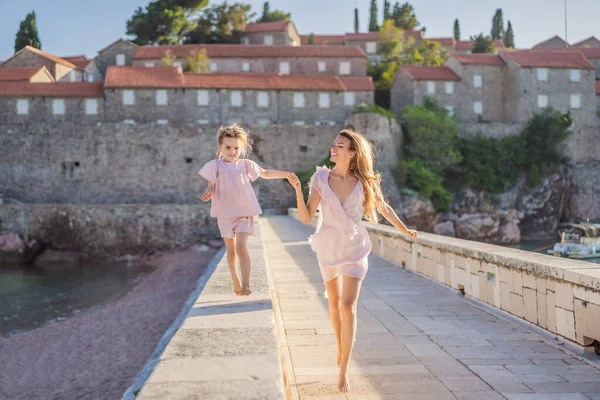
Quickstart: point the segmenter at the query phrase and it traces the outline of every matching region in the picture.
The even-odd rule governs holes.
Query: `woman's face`
[[[351,140],[344,136],[338,135],[334,141],[331,147],[330,151],[331,155],[330,160],[335,163],[338,164],[350,163],[351,159],[355,156],[355,152],[350,151]]]
[[[224,137],[221,145],[219,145],[219,150],[223,155],[224,161],[229,162],[233,162],[239,159],[242,149],[242,140],[238,139],[239,138]]]

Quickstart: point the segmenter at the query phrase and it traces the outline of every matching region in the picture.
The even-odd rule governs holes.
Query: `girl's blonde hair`
[[[239,139],[242,143],[243,148],[240,153],[240,157],[242,158],[247,155],[252,151],[252,141],[247,133],[239,124],[233,124],[228,126],[221,126],[217,134],[218,146],[222,145],[224,137]],[[219,149],[217,152],[217,158],[221,158],[222,154]]]
[[[350,162],[350,170],[356,176],[363,186],[365,198],[364,205],[365,209],[364,218],[373,223],[378,223],[378,219],[377,208],[383,205],[385,201],[380,186],[381,178],[381,174],[374,170],[374,151],[372,143],[361,134],[350,129],[344,129],[338,135],[349,139],[351,143],[349,150],[356,153]]]

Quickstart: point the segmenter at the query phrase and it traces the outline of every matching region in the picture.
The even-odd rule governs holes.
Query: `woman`
[[[363,218],[377,224],[377,211],[403,234],[414,239],[417,235],[416,231],[407,229],[391,207],[384,200],[380,187],[381,175],[374,171],[373,146],[364,136],[346,128],[336,138],[331,148],[331,160],[336,166],[332,169],[318,167],[310,182],[309,202],[305,203],[298,178],[294,177],[291,181],[296,190],[297,204],[301,220],[305,225],[310,223],[317,209],[321,210],[316,231],[309,239],[312,249],[316,252],[320,268],[327,291],[329,303],[329,311],[338,347],[337,364],[340,369],[338,380],[338,390],[342,393],[349,393],[348,369],[356,332],[356,307],[362,280],[365,276],[368,268],[368,255],[372,249],[367,229],[360,222]]]

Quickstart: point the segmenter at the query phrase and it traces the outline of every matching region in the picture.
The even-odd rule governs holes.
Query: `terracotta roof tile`
[[[363,50],[356,46],[279,46],[257,45],[233,45],[211,44],[200,44],[198,45],[162,46],[146,46],[138,48],[133,58],[137,60],[146,59],[159,59],[163,57],[166,51],[170,51],[172,55],[178,58],[182,58],[195,51],[199,51],[205,48],[208,58],[222,58],[226,57],[239,58],[282,57],[356,57],[365,58],[366,55]]]
[[[596,91],[596,95],[599,96],[600,96],[600,81],[596,81],[595,85]]]
[[[460,81],[461,79],[458,75],[453,72],[450,68],[446,67],[417,66],[412,66],[408,65],[406,66],[401,66],[401,70],[405,71],[415,80],[430,80],[453,81]]]
[[[473,42],[471,41],[457,41],[456,44],[455,48],[458,50],[471,50],[473,46]]]
[[[343,45],[345,37],[344,35],[313,35],[315,45],[322,45],[326,44],[333,45]],[[309,35],[301,35],[301,43],[304,45],[308,45]]]
[[[523,51],[519,52],[503,52],[502,56],[516,63],[524,68],[554,68],[567,69],[571,68],[576,69],[596,69],[581,52],[577,51]]]
[[[42,66],[40,67],[32,67],[14,68],[10,68],[0,69],[0,82],[17,82],[19,81],[24,82],[28,82],[40,71],[46,68]]]
[[[545,49],[544,51],[571,52],[578,52],[582,54],[588,59],[600,59],[600,48],[576,48],[570,47],[572,48],[556,49]],[[543,50],[528,50],[531,51],[541,51]]]
[[[142,67],[120,66],[109,66],[107,70],[104,86],[108,88],[178,88],[183,87],[184,83],[182,71],[180,67],[175,68],[169,67],[156,67],[152,68]]]
[[[367,76],[359,76],[349,77],[339,77],[345,87],[347,91],[374,91],[375,89],[373,82],[371,77]]]
[[[290,21],[275,21],[277,22],[258,23],[254,23],[246,25],[244,32],[248,33],[261,32],[267,32],[284,31],[287,27]]]
[[[409,38],[411,37],[417,39],[423,39],[423,31],[419,30],[408,30],[410,31],[405,31],[404,36],[405,38]]]
[[[82,70],[86,68],[93,60],[89,60],[84,56],[74,56],[72,57],[61,57],[65,60],[72,63]]]
[[[0,97],[103,97],[103,92],[102,83],[77,82],[73,83],[69,82],[37,83],[12,82],[10,83],[0,83]]]
[[[439,45],[446,46],[454,46],[456,42],[454,38],[453,37],[450,37],[446,38],[424,38],[424,40],[428,41],[437,42],[441,44]]]
[[[30,46],[25,46],[21,51],[26,50],[30,51],[54,62],[73,69],[81,69],[72,63],[64,59]]]
[[[471,54],[467,55],[461,54],[455,54],[451,57],[455,57],[461,64],[470,65],[477,65],[500,66],[505,66],[506,64],[498,55],[492,54]]]

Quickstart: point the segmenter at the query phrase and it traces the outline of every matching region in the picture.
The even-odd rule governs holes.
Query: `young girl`
[[[318,167],[310,182],[310,192],[307,205],[304,201],[299,180],[295,176],[290,180],[296,190],[297,204],[302,223],[310,223],[317,209],[320,211],[316,232],[309,239],[312,248],[316,253],[319,265],[327,291],[330,315],[338,347],[337,364],[340,369],[338,380],[338,390],[343,393],[349,393],[348,368],[356,332],[356,306],[362,281],[367,273],[368,265],[367,257],[372,249],[367,229],[360,222],[363,218],[377,224],[377,212],[381,213],[400,233],[412,238],[416,238],[416,231],[407,229],[390,206],[385,201],[380,188],[381,175],[373,170],[373,146],[365,137],[351,130],[342,130],[335,140],[330,150],[331,156],[330,160],[335,163],[335,168]]]
[[[247,247],[247,237],[253,233],[254,217],[262,212],[250,182],[255,180],[259,177],[266,179],[292,179],[293,173],[262,169],[259,165],[250,160],[242,158],[251,151],[251,145],[247,132],[238,124],[219,128],[217,137],[218,145],[217,159],[206,163],[198,173],[210,182],[200,200],[206,202],[212,199],[211,210],[211,217],[216,217],[221,235],[224,239],[227,250],[227,259],[233,282],[235,295],[247,295],[251,294],[250,285],[250,259]],[[236,266],[236,254],[239,261],[241,272],[241,283]]]

